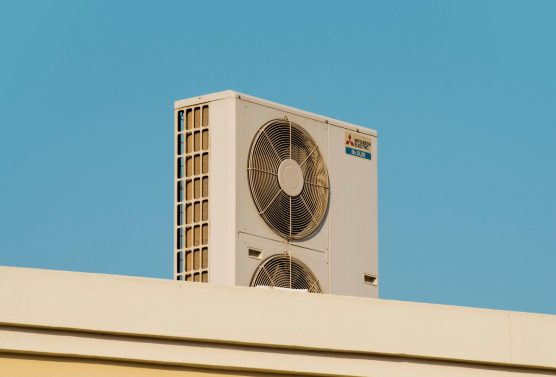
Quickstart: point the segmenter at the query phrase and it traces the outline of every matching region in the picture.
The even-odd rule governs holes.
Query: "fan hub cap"
[[[304,183],[304,179],[302,171],[300,166],[295,160],[291,159],[286,159],[280,163],[278,170],[278,182],[281,188],[287,195],[292,196],[296,196],[300,194],[303,188]]]

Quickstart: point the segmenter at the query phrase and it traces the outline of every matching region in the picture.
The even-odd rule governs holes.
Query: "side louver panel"
[[[176,179],[175,192],[175,266],[174,276],[176,280],[203,282],[208,282],[208,269],[209,247],[208,243],[209,221],[209,199],[208,195],[209,175],[209,105],[203,105],[177,110],[176,115],[175,175]]]

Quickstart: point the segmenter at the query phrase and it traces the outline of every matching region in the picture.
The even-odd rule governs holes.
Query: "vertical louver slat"
[[[176,144],[176,199],[175,208],[176,228],[175,255],[176,267],[174,273],[176,280],[208,282],[208,269],[209,247],[208,243],[209,227],[209,116],[209,105],[200,105],[177,111]]]

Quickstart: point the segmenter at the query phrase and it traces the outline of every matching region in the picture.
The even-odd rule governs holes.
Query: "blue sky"
[[[0,6],[0,265],[46,268],[170,278],[172,270],[172,109],[174,100],[225,89],[232,89],[379,130],[379,199],[381,296],[385,298],[556,314],[556,198],[556,175],[554,149],[556,138],[556,3],[551,1],[516,1],[266,2],[154,2],[70,1],[66,2],[14,2]]]

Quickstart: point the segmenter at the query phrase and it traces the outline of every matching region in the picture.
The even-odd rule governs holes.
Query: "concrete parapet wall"
[[[95,274],[0,267],[0,352],[55,357],[120,361],[233,370],[303,374],[399,376],[439,376],[556,375],[556,316],[340,296],[322,295],[268,289],[212,286],[207,284]]]

